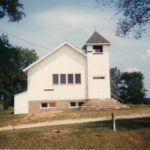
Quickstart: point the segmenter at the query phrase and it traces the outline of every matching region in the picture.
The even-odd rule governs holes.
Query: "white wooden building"
[[[110,42],[108,41],[98,33],[94,32],[93,34],[85,44],[82,51],[66,41],[51,51],[23,70],[27,75],[27,80],[28,84],[27,91],[20,93],[15,95],[14,112],[15,114],[19,114],[33,112],[39,112],[44,110],[55,109],[60,109],[75,108],[79,107],[84,104],[88,100],[98,100],[96,101],[111,99],[110,86],[109,61],[109,50]]]

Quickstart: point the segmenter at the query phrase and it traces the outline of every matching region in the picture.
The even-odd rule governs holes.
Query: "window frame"
[[[70,85],[81,84],[82,80],[81,73],[63,73],[57,74],[59,73],[55,73],[53,74],[52,75],[52,84],[55,85]],[[50,90],[46,90],[44,91],[48,91]]]

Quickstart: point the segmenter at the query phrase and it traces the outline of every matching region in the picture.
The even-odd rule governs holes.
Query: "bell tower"
[[[110,42],[108,41],[98,33],[96,32],[93,33],[93,34],[88,40],[83,47],[83,49],[85,53],[87,56],[87,91],[88,99],[109,99],[111,98],[110,85],[109,59],[109,50]]]

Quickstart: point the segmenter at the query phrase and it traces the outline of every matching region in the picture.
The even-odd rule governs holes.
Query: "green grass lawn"
[[[74,125],[47,127],[27,129],[1,132],[0,135],[0,148],[11,149],[22,149],[20,148],[29,149],[46,149],[44,148],[51,149],[97,149],[108,150],[112,149],[131,150],[150,150],[150,118],[141,118],[139,119],[121,120],[117,120],[117,131],[113,132],[111,129],[111,122],[109,121]],[[60,133],[54,132],[56,130],[60,130]]]
[[[20,115],[14,115],[12,109],[5,111],[0,111],[0,127],[11,125],[23,124],[34,123],[38,122],[49,121],[67,119],[87,118],[92,118],[99,117],[110,116],[113,111],[116,115],[116,116],[123,115],[143,114],[149,114],[150,116],[150,105],[130,105],[130,108],[122,109],[105,109],[89,111],[90,110],[84,111],[82,111],[78,109],[60,110],[56,111],[51,111],[36,113],[32,114]]]

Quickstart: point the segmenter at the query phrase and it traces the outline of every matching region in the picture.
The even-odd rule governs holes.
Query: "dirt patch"
[[[43,136],[42,134],[43,139],[53,139],[54,140],[58,138],[59,136],[59,138],[62,137],[60,138],[65,137],[66,134],[70,132],[69,130],[64,130],[60,129],[62,130],[52,130],[48,132],[44,133],[43,132]]]

